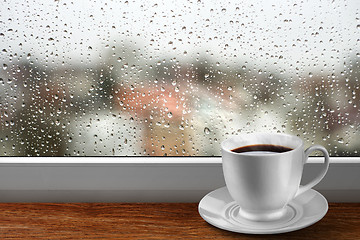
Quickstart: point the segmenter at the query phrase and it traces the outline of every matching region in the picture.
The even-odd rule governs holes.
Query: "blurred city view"
[[[359,9],[350,4],[319,8],[323,15],[317,13],[316,7],[274,1],[268,6],[274,8],[270,15],[259,15],[265,12],[249,3],[230,2],[224,6],[208,6],[200,2],[183,2],[184,8],[158,3],[91,1],[89,5],[67,1],[40,1],[36,7],[20,3],[3,3],[7,8],[1,9],[0,34],[0,156],[220,156],[220,142],[232,135],[256,132],[278,132],[298,135],[307,145],[320,144],[327,148],[331,156],[359,156],[360,138],[360,32]]]

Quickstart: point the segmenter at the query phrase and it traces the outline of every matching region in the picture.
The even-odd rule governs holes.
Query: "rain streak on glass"
[[[324,2],[319,0],[298,2],[284,0],[230,1],[221,2],[205,1],[82,1],[54,1],[36,0],[32,2],[15,0],[2,2],[0,15],[0,156],[7,156],[148,156],[203,156],[220,155],[220,144],[227,136],[258,131],[280,132],[298,135],[305,140],[306,147],[312,144],[323,144],[333,156],[359,156],[360,116],[360,26],[359,5],[357,0]]]

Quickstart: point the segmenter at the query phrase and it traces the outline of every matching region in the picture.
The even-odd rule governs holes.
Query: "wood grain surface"
[[[119,203],[67,203],[63,204],[45,203],[0,203],[0,239],[302,239],[360,239],[360,203],[330,203],[329,210],[326,216],[319,222],[307,228],[289,233],[270,235],[250,235],[234,233],[218,229],[208,224],[199,216],[196,203]]]

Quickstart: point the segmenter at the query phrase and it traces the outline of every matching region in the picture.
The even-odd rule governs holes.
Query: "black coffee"
[[[241,146],[243,147],[236,148],[231,150],[232,152],[241,153],[258,151],[259,152],[272,152],[281,153],[293,150],[292,148],[287,147],[279,145],[263,144],[254,144],[256,145]]]

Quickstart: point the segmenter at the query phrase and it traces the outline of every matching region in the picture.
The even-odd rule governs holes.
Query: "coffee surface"
[[[250,145],[244,146],[230,150],[233,152],[240,153],[250,152],[267,153],[281,153],[293,150],[294,149],[285,146],[268,144],[257,144],[253,145]]]

